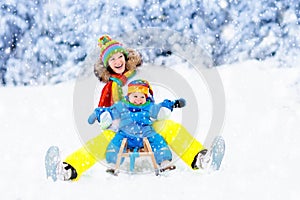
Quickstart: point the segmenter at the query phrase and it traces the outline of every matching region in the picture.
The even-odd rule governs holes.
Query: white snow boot
[[[48,150],[45,157],[45,165],[47,178],[50,177],[54,180],[52,181],[57,181],[57,179],[66,181],[69,180],[75,179],[77,177],[77,173],[75,169],[70,165],[64,162],[61,162],[60,154],[59,149],[57,146],[51,146]]]
[[[68,181],[76,178],[77,177],[77,173],[75,169],[70,165],[64,162],[63,163],[59,163],[57,167],[57,175],[58,179],[65,181]]]
[[[195,169],[206,169],[210,167],[212,160],[212,152],[207,150],[208,149],[204,149],[202,150],[196,155],[192,164],[192,168]]]

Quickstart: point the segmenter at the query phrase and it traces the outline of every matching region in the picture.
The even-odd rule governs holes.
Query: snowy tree
[[[56,0],[37,0],[31,1],[19,0],[1,1],[0,23],[1,27],[0,34],[0,77],[1,85],[27,85],[56,83],[75,78],[78,73],[87,64],[86,59],[92,50],[96,48],[98,36],[109,33],[112,37],[117,38],[127,33],[152,27],[172,30],[180,33],[188,39],[177,43],[183,46],[194,44],[201,46],[212,56],[215,66],[250,59],[262,60],[271,57],[275,57],[282,62],[282,66],[293,63],[286,58],[296,58],[299,53],[300,40],[298,35],[300,18],[299,0],[264,0],[260,1],[216,0],[187,0],[183,1],[163,0],[124,1],[114,0],[91,0],[87,1],[71,0],[60,1]],[[155,62],[163,57],[167,57],[173,53],[167,46],[172,44],[166,39],[158,35],[160,39],[156,40],[156,45],[165,47],[152,51],[144,52],[146,62]],[[122,42],[129,45],[147,45],[147,34],[136,37],[128,35],[127,40]],[[165,37],[170,37],[166,33]]]
[[[31,4],[24,3],[25,1],[15,5],[18,10],[21,5],[27,10],[34,10],[35,14],[31,19],[31,24],[26,28],[18,42],[18,48],[15,49],[10,59],[6,61],[7,66],[9,66],[6,73],[6,82],[12,82],[15,84],[47,84],[48,78],[52,76],[51,72],[53,68],[62,67],[66,62],[70,66],[75,65],[80,61],[84,60],[86,53],[81,47],[85,42],[85,38],[83,32],[78,34],[76,31],[79,21],[75,13],[71,13],[76,7],[70,10],[68,9],[64,10],[60,3],[57,1],[45,1],[42,5],[37,3]],[[22,79],[22,83],[18,81]]]
[[[0,32],[1,39],[0,40],[0,52],[1,50],[0,59],[0,69],[1,83],[6,85],[5,75],[8,67],[7,63],[10,58],[14,58],[17,54],[16,51],[20,45],[20,40],[29,29],[34,26],[34,16],[40,5],[40,1],[31,2],[33,1],[20,2],[17,7],[17,1],[11,1],[10,4],[1,3],[1,10],[0,15],[1,19],[0,23],[1,27]]]

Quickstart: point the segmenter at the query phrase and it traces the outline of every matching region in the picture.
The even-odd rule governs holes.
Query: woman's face
[[[125,63],[126,65],[125,57],[123,53],[118,52],[111,56],[112,57],[108,60],[108,64],[115,73],[119,74],[123,74],[125,70]]]

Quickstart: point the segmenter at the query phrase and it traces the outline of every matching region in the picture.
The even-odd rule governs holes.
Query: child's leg
[[[111,140],[114,136],[116,134],[112,131],[110,130],[106,130],[94,138],[88,141],[85,145],[74,152],[67,157],[64,162],[65,162],[72,166],[76,171],[78,176],[77,176],[76,180],[78,180],[83,173],[95,164],[97,160],[103,160],[105,157],[105,152],[108,145]]]
[[[115,136],[108,145],[106,151],[106,159],[107,163],[111,163],[116,164],[118,156],[119,151],[122,143],[122,141],[124,137],[123,135],[117,133]],[[124,160],[124,159],[123,157],[121,160],[121,164]],[[124,150],[125,152],[125,149]]]
[[[165,139],[167,143],[171,148],[187,165],[191,167],[192,161],[193,163],[195,157],[200,151],[204,149],[204,146],[198,141],[180,124],[170,120],[161,120],[163,121],[158,121],[154,122],[153,126],[156,131]]]
[[[154,135],[147,138],[151,146],[152,150],[154,153],[155,159],[158,165],[159,163],[159,165],[164,161],[171,161],[172,159],[172,153],[169,148],[166,142],[161,135],[157,134]]]

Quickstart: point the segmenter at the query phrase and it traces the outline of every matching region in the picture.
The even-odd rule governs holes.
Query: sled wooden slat
[[[155,170],[155,174],[158,175],[158,173],[159,169],[155,159],[154,154],[151,147],[149,142],[147,138],[143,138],[143,145],[144,147],[139,149],[137,152],[129,151],[131,150],[127,148],[127,138],[124,138],[122,141],[121,145],[117,158],[117,160],[114,172],[116,174],[118,173],[118,169],[120,168],[121,159],[125,157],[129,157],[130,159],[130,171],[134,171],[135,159],[137,157],[149,156],[151,159],[153,166]],[[125,148],[125,153],[124,151]]]

